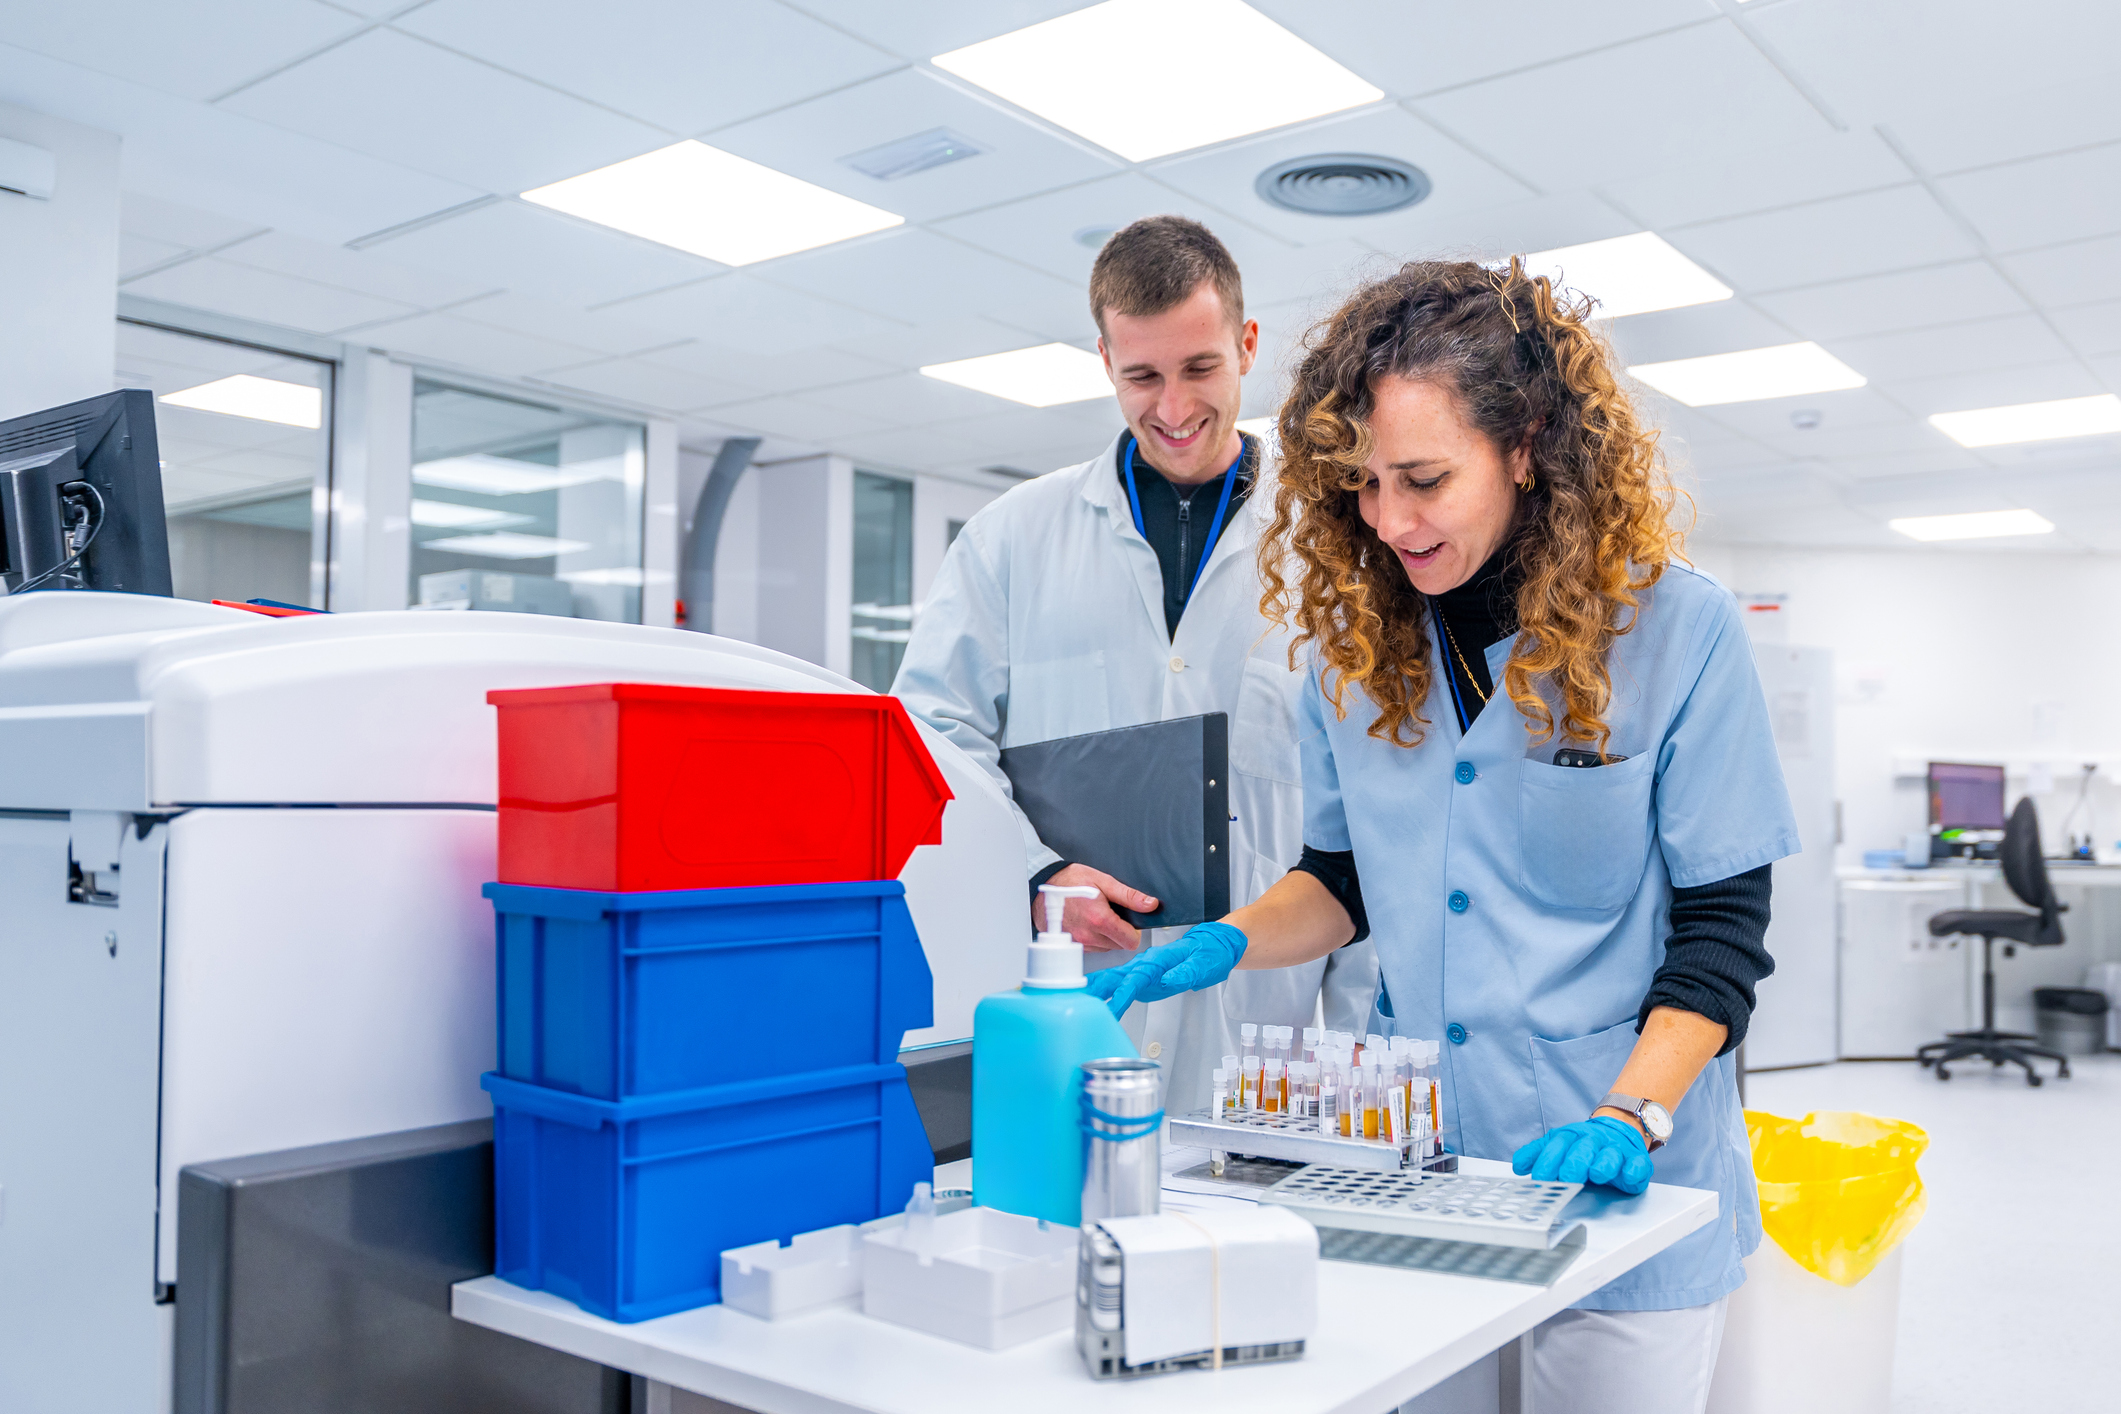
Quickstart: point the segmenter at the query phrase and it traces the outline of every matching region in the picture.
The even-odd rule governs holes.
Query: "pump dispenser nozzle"
[[[1100,898],[1099,890],[1086,886],[1041,885],[1039,889],[1045,914],[1046,927],[1030,945],[1024,986],[1061,989],[1082,987],[1086,984],[1082,968],[1082,946],[1061,928],[1066,898]]]

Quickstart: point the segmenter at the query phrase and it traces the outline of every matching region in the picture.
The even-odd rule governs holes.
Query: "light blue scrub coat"
[[[1676,562],[1643,598],[1638,620],[1610,649],[1612,753],[1629,759],[1591,769],[1552,766],[1556,740],[1534,745],[1523,716],[1500,691],[1463,735],[1441,670],[1433,675],[1424,742],[1410,749],[1367,736],[1376,705],[1350,687],[1345,720],[1337,720],[1312,662],[1300,725],[1307,843],[1323,850],[1353,850],[1383,977],[1373,1030],[1441,1041],[1444,1116],[1464,1154],[1503,1159],[1550,1128],[1583,1119],[1612,1086],[1636,1041],[1636,1017],[1665,951],[1672,888],[1710,884],[1796,853],[1800,846],[1751,649],[1732,595],[1710,577]],[[1652,1156],[1656,1181],[1716,1191],[1719,1219],[1577,1304],[1595,1310],[1664,1310],[1712,1303],[1737,1287],[1760,1236],[1758,1205],[1731,1054],[1704,1069],[1677,1111],[1674,1139]],[[1490,678],[1500,686],[1510,643],[1488,648]]]

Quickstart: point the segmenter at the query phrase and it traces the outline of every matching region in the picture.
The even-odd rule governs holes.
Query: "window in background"
[[[328,361],[122,320],[118,321],[116,387],[152,389],[156,396],[155,414],[174,594],[193,600],[262,598],[297,604],[318,604],[323,596],[318,509],[328,503],[333,364]]]
[[[961,519],[949,519],[946,523],[945,549],[954,544],[955,540],[965,527],[968,521]]]
[[[849,675],[880,693],[888,691],[901,662],[912,626],[913,483],[859,471],[853,477],[852,646]]]
[[[465,389],[422,378],[413,387],[410,598],[421,607],[531,612],[635,623],[641,619],[643,488],[646,431],[643,425]]]

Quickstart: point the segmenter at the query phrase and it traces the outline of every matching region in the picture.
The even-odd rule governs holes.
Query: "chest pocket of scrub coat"
[[[1556,908],[1595,911],[1619,910],[1635,895],[1642,876],[1653,829],[1652,802],[1655,754],[1645,753],[1624,761],[1590,768],[1562,767],[1527,758],[1523,763],[1519,795],[1520,883],[1535,899]]]
[[[1279,645],[1270,645],[1244,662],[1237,710],[1231,725],[1231,763],[1233,770],[1262,779],[1301,786],[1301,768],[1297,737],[1296,695],[1302,688],[1302,674],[1285,668]]]

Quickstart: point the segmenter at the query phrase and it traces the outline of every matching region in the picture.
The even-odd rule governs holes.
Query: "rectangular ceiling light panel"
[[[240,373],[162,396],[157,400],[168,405],[309,429],[322,428],[322,392],[319,388]]]
[[[1143,161],[1377,102],[1384,93],[1240,0],[1110,0],[933,58],[936,66],[1132,161]]]
[[[1692,408],[1850,389],[1864,386],[1867,380],[1812,341],[1717,355],[1631,366],[1627,371],[1640,381]]]
[[[1047,407],[1108,396],[1114,391],[1099,356],[1066,344],[1050,344],[922,367],[922,375],[1034,407]]]
[[[476,453],[414,464],[413,480],[416,484],[442,487],[484,495],[503,496],[544,492],[608,478],[589,468],[563,469],[484,453]]]
[[[1900,518],[1887,522],[1893,530],[1917,540],[1927,542],[2044,534],[2053,532],[2055,525],[2027,508],[1999,511]]]
[[[592,549],[589,543],[538,535],[501,531],[491,533],[454,536],[420,542],[423,548],[496,559],[517,560],[548,558]]]
[[[1734,292],[1654,233],[1643,233],[1538,252],[1523,257],[1526,271],[1596,299],[1598,318],[1615,318],[1730,299]]]
[[[2121,432],[2121,397],[2104,394],[2092,396],[1932,415],[1929,421],[1964,447],[1973,448]]]
[[[410,518],[413,524],[420,527],[451,529],[480,528],[495,529],[530,523],[533,517],[454,502],[439,501],[425,498],[415,498],[411,501]]]
[[[524,200],[731,266],[741,266],[899,226],[905,218],[696,141],[689,140],[521,194]]]

